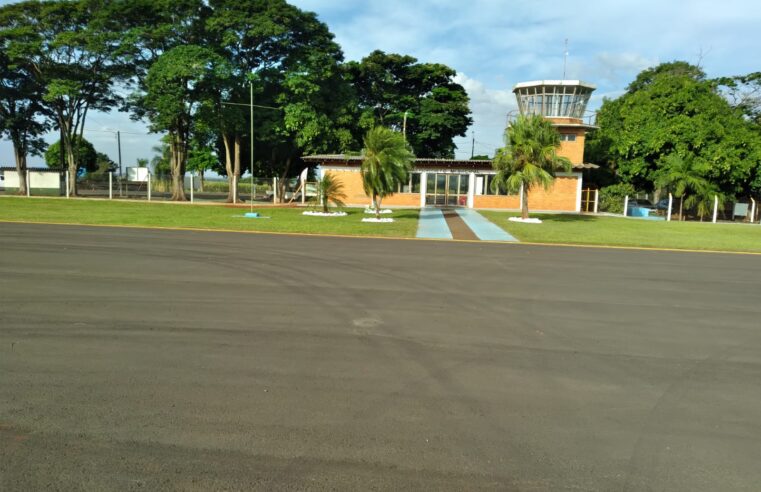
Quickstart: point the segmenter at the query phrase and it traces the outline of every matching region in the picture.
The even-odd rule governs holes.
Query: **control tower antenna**
[[[566,78],[567,59],[569,54],[568,49],[568,40],[566,37],[565,41],[564,56],[563,78],[564,81]]]

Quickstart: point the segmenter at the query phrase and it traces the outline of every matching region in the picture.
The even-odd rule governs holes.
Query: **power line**
[[[117,130],[101,130],[85,129],[82,131],[87,132],[96,132],[105,133],[118,134],[116,133],[127,134],[131,135],[146,136],[151,135],[150,132],[142,133],[129,132]]]

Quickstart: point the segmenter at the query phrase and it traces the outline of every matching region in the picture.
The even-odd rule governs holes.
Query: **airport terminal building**
[[[571,161],[574,169],[569,173],[558,173],[553,188],[546,190],[539,188],[530,190],[528,199],[532,209],[538,211],[560,211],[577,212],[581,211],[583,170],[598,167],[592,164],[584,164],[584,144],[586,132],[596,127],[584,123],[584,116],[589,98],[595,87],[579,80],[548,80],[518,83],[513,90],[517,97],[520,113],[525,115],[538,114],[550,120],[561,135],[561,146],[558,153]],[[509,195],[501,191],[492,189],[491,182],[495,174],[490,160],[474,160],[415,158],[409,181],[401,185],[394,195],[384,198],[382,205],[416,207],[436,206],[463,207],[479,209],[521,209],[520,194]],[[368,205],[369,199],[364,193],[360,171],[362,157],[336,154],[307,156],[303,158],[309,164],[319,165],[321,174],[329,172],[343,183],[347,205],[354,206]]]

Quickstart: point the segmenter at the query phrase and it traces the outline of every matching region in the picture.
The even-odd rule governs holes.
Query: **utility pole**
[[[472,143],[471,156],[471,160],[473,159],[474,155],[474,147],[475,141],[474,130],[472,133]]]
[[[253,85],[253,81],[249,79],[250,93],[250,107],[249,105],[250,113],[250,176],[251,183],[250,208],[251,212],[253,212],[253,202],[255,194],[253,171],[254,161],[254,120],[253,122],[254,114]],[[237,189],[236,191],[236,197],[237,195]]]
[[[120,131],[116,132],[117,137],[118,153],[119,173],[120,178],[122,175],[122,161],[121,146],[120,135]]]
[[[253,81],[249,81],[250,91],[250,100],[249,104],[228,102],[222,102],[223,105],[228,105],[249,107],[250,111],[250,157],[251,187],[252,185],[251,194],[251,208],[253,211],[254,185],[253,169],[254,159],[254,122],[253,118],[254,114],[254,108],[259,108],[275,110],[282,110],[282,108],[262,105],[255,105],[253,102]]]

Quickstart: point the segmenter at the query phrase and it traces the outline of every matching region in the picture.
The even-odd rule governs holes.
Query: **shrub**
[[[626,183],[620,183],[601,188],[599,195],[599,210],[611,213],[623,214],[624,201],[626,196],[634,197],[635,191],[633,185]]]

